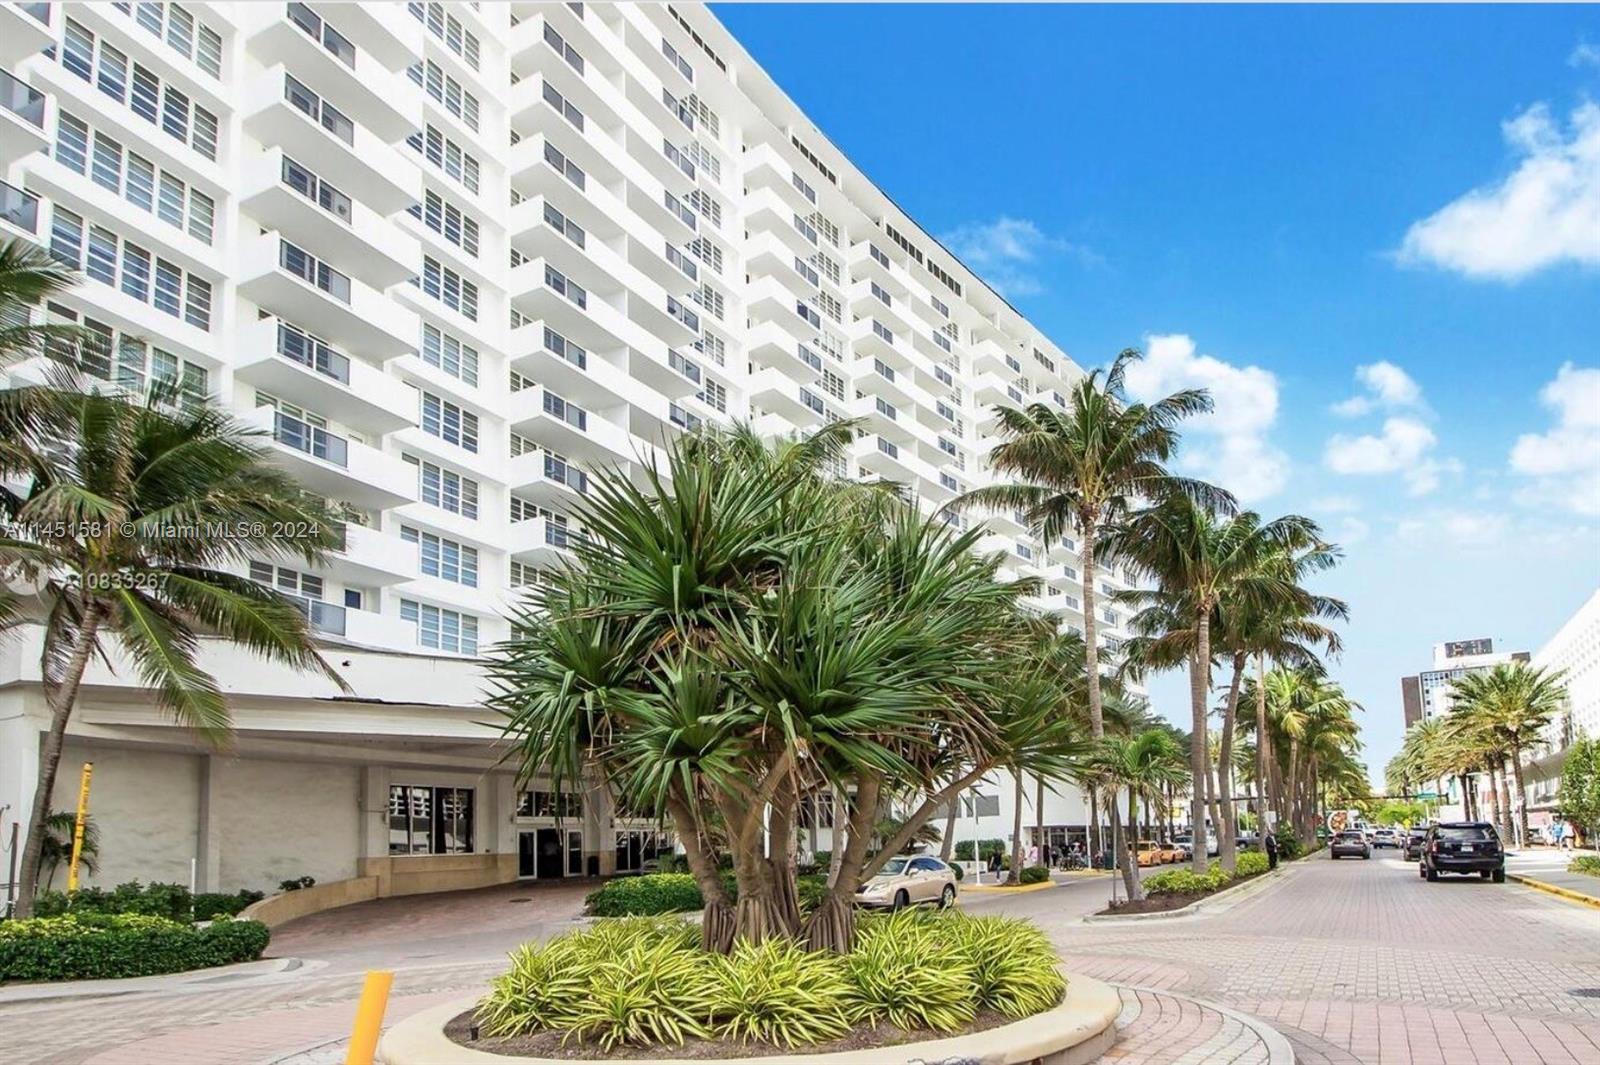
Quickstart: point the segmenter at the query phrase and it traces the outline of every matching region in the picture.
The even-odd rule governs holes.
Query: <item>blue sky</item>
[[[1426,665],[1434,641],[1491,635],[1501,646],[1535,650],[1600,583],[1600,103],[1600,10],[1578,7],[1161,7],[716,5],[718,16],[824,131],[904,208],[994,283],[1082,365],[1100,364],[1129,344],[1151,353],[1134,389],[1152,395],[1199,383],[1214,390],[1218,413],[1188,434],[1185,467],[1230,487],[1264,513],[1306,512],[1346,547],[1346,563],[1320,587],[1349,600],[1354,615],[1336,673],[1365,708],[1367,759],[1377,775],[1401,738],[1398,677]],[[1180,722],[1188,718],[1184,682],[1170,675],[1151,685],[1157,708]]]

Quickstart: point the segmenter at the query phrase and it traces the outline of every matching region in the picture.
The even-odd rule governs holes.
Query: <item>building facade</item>
[[[705,8],[695,4],[439,3],[37,3],[0,5],[0,58],[8,71],[0,116],[0,230],[41,243],[86,279],[41,313],[85,325],[105,338],[84,369],[111,388],[175,381],[188,397],[213,396],[269,437],[275,459],[345,514],[345,549],[314,573],[257,561],[247,574],[298,598],[353,693],[266,667],[223,646],[206,653],[230,693],[239,739],[229,753],[206,752],[152,709],[126,671],[95,667],[72,728],[55,806],[73,806],[79,762],[96,764],[91,805],[102,834],[100,880],[192,880],[203,889],[267,888],[300,874],[381,894],[640,868],[663,842],[651,826],[621,818],[606,796],[518,789],[483,710],[479,653],[506,634],[505,607],[582,533],[569,511],[601,464],[639,474],[675,436],[698,425],[744,419],[773,436],[856,417],[863,429],[838,474],[904,483],[928,512],[986,479],[994,404],[1057,403],[1079,371],[1068,356],[927,234],[831,144]],[[36,634],[6,647],[0,699],[0,819],[27,810],[44,720]],[[986,520],[985,550],[1005,553],[1008,574],[1042,580],[1030,608],[1082,629],[1076,544],[1041,545],[1012,513]],[[1126,615],[1107,603],[1099,620],[1107,650],[1119,647]],[[1081,796],[1063,796],[1046,813],[1051,824],[1082,823]]]
[[[1600,590],[1596,591],[1565,621],[1553,636],[1532,655],[1532,664],[1551,673],[1561,671],[1565,697],[1564,706],[1546,729],[1541,746],[1532,755],[1524,771],[1525,801],[1536,823],[1547,824],[1558,807],[1558,793],[1567,750],[1577,737],[1600,738]]]
[[[1479,638],[1441,643],[1433,645],[1432,668],[1413,676],[1401,678],[1402,704],[1406,728],[1418,721],[1442,716],[1449,713],[1453,703],[1450,685],[1470,673],[1487,670],[1498,664],[1529,660],[1529,652],[1494,652],[1492,639]]]

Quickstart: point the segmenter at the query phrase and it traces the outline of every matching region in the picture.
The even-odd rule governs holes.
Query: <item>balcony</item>
[[[266,67],[282,65],[293,71],[295,77],[318,94],[333,101],[350,119],[372,131],[380,141],[393,144],[423,125],[421,99],[403,77],[356,45],[345,27],[346,15],[353,5],[324,5],[319,12],[302,3],[262,3],[242,5],[238,10],[248,50]],[[400,21],[404,13],[397,10],[392,17]],[[332,21],[323,21],[323,11]]]
[[[262,389],[311,410],[338,410],[342,421],[358,431],[378,436],[415,423],[416,395],[405,383],[362,360],[350,358],[319,340],[307,340],[301,331],[286,328],[277,317],[249,321],[235,332],[236,376]]]
[[[753,326],[748,335],[748,359],[756,367],[772,367],[782,370],[788,377],[801,382],[812,382],[820,377],[824,364],[819,354],[805,343],[796,340],[793,334],[779,323],[769,321]]]
[[[749,380],[749,393],[751,405],[781,416],[795,426],[821,424],[824,415],[804,401],[801,392],[807,388],[774,367],[757,371]],[[821,391],[813,386],[808,391],[818,396]]]
[[[358,49],[372,56],[377,63],[391,71],[402,72],[424,51],[424,29],[421,23],[407,15],[392,3],[363,1],[328,5],[325,9],[334,11],[339,31],[351,40]]]
[[[14,163],[47,148],[50,143],[50,136],[46,131],[54,126],[53,121],[48,121],[49,99],[45,94],[5,72],[0,70],[0,168],[8,168]]]
[[[877,319],[868,317],[855,321],[846,326],[846,333],[858,357],[878,359],[898,370],[910,371],[912,367],[907,340],[903,334],[899,334]]]
[[[508,554],[521,561],[543,567],[551,567],[571,563],[574,558],[571,547],[582,535],[580,531],[541,517],[511,523],[507,539]]]
[[[518,495],[551,509],[567,510],[589,492],[589,482],[587,472],[564,460],[558,459],[542,451],[531,451],[511,458],[508,463],[506,482]]]
[[[55,43],[60,25],[62,3],[2,3],[0,7],[0,65],[9,68]]]
[[[775,278],[797,298],[815,298],[819,288],[819,280],[816,270],[810,266],[807,255],[800,255],[774,232],[752,233],[745,246],[745,259],[747,272],[754,276]]]
[[[7,227],[32,239],[39,239],[39,197],[0,180],[0,219]]]
[[[566,397],[542,387],[531,387],[512,393],[509,398],[507,422],[515,431],[568,458],[584,468],[638,461],[637,449],[628,431],[591,411],[584,411],[581,420],[570,412],[564,416],[549,409]]]
[[[297,244],[321,258],[350,266],[348,272],[379,290],[414,277],[420,261],[419,243],[361,201],[350,198],[350,189],[335,188],[304,158],[292,158],[277,146],[246,158],[240,183],[241,209],[264,228],[282,230]]]
[[[355,193],[381,217],[400,213],[422,198],[421,172],[414,159],[405,157],[369,129],[354,122],[290,75],[281,63],[243,87],[239,97],[245,131],[263,144],[280,146],[291,157],[315,168],[319,176],[340,188]]]
[[[804,219],[804,213],[796,210],[771,188],[753,190],[745,201],[745,224],[752,236],[761,233],[771,233],[797,257],[805,259],[818,250],[819,246],[814,231]]]
[[[790,164],[771,143],[763,143],[750,148],[744,156],[744,185],[750,189],[771,189],[795,213],[806,216],[817,208],[813,193],[809,198],[797,182],[795,173]]]
[[[420,578],[417,546],[405,541],[395,534],[352,523],[344,527],[344,548],[334,564],[336,571],[351,582],[366,585],[385,586]]]
[[[361,281],[347,278],[341,283],[331,276],[325,286],[285,267],[284,237],[275,230],[240,241],[238,287],[241,294],[262,308],[293,321],[349,353],[379,363],[415,349],[421,331],[417,316]]]
[[[342,499],[363,510],[385,509],[416,500],[417,484],[416,472],[399,458],[263,405],[241,417],[242,422],[266,432],[273,442],[273,457],[308,490],[329,498]]]

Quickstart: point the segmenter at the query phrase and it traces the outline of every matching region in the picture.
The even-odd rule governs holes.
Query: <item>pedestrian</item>
[[[1038,864],[1039,854],[1039,847],[1035,844],[1030,844],[1026,856],[1026,864],[1031,867]]]
[[[1042,846],[1041,854],[1042,864],[1049,868],[1051,864],[1052,852],[1051,846],[1047,843]]]
[[[1269,864],[1269,870],[1276,870],[1278,863],[1279,849],[1275,835],[1269,832],[1264,834],[1264,840],[1266,852]]]
[[[991,852],[988,861],[988,867],[991,874],[998,874],[1002,865],[1000,853],[996,850]]]

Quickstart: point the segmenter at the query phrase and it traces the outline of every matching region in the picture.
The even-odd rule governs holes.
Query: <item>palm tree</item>
[[[1303,556],[1331,562],[1336,555],[1323,544],[1317,524],[1296,514],[1265,522],[1253,511],[1222,517],[1182,495],[1174,495],[1138,512],[1107,537],[1109,546],[1136,576],[1156,584],[1156,592],[1132,591],[1125,597],[1134,603],[1154,602],[1193,633],[1179,643],[1187,646],[1194,741],[1191,756],[1199,810],[1201,784],[1206,780],[1208,704],[1212,664],[1212,615],[1225,600],[1269,610],[1268,604],[1292,602],[1303,596],[1293,566],[1268,563],[1274,558]],[[1194,871],[1205,871],[1204,847],[1195,846]],[[1194,818],[1197,840],[1202,833],[1199,814]],[[1219,843],[1231,826],[1218,825]]]
[[[1087,770],[1108,788],[1114,848],[1119,854],[1127,850],[1124,840],[1136,840],[1138,824],[1137,807],[1141,799],[1161,803],[1167,787],[1181,782],[1184,772],[1182,752],[1169,729],[1152,728],[1131,737],[1106,737],[1089,760]],[[1144,897],[1134,861],[1119,862],[1128,898],[1136,901]],[[1118,791],[1127,791],[1126,821],[1118,807]],[[1197,849],[1204,853],[1203,837]]]
[[[42,850],[42,870],[41,883],[45,890],[52,888],[56,873],[61,865],[70,862],[76,830],[76,812],[68,810],[52,812],[46,819],[44,844]],[[99,830],[92,818],[86,814],[78,864],[87,872],[93,873],[97,867]]]
[[[30,586],[33,592],[14,604],[12,622],[39,621],[43,626],[43,678],[50,723],[43,747],[20,877],[19,916],[30,914],[48,830],[49,806],[67,728],[90,660],[113,661],[113,645],[139,673],[160,706],[208,742],[226,746],[232,730],[225,697],[199,661],[201,635],[215,635],[269,659],[339,679],[316,652],[306,618],[291,600],[232,571],[253,557],[294,558],[315,566],[340,539],[328,509],[270,463],[255,435],[212,406],[174,409],[172,392],[159,387],[145,400],[32,386],[0,393],[0,438],[6,441],[0,473],[11,487],[0,488],[0,515],[11,534],[0,539],[0,565],[8,582]]]
[[[1177,427],[1185,418],[1212,410],[1210,394],[1202,389],[1185,389],[1149,404],[1130,401],[1123,386],[1127,368],[1144,356],[1132,348],[1121,351],[1106,371],[1091,370],[1072,385],[1065,411],[1038,402],[1022,408],[995,407],[1001,443],[990,451],[990,466],[997,476],[1012,476],[1016,481],[979,488],[963,496],[956,504],[1019,512],[1047,546],[1076,532],[1079,538],[1089,723],[1094,740],[1105,735],[1096,612],[1099,537],[1104,529],[1121,521],[1140,502],[1179,494],[1217,508],[1232,509],[1233,497],[1214,486],[1174,476],[1166,468],[1179,442]]]
[[[1523,751],[1535,742],[1565,705],[1564,671],[1550,672],[1525,662],[1501,663],[1488,670],[1467,674],[1452,683],[1453,705],[1481,717],[1486,728],[1503,742],[1505,754],[1510,758],[1516,786],[1520,838],[1525,840],[1530,836],[1522,760]]]

